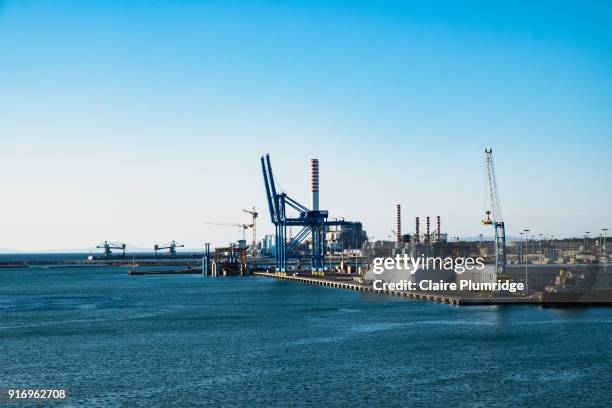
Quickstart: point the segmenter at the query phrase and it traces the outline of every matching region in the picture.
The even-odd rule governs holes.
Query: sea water
[[[612,308],[546,309],[535,306],[456,307],[263,278],[213,278],[194,275],[128,276],[126,267],[76,267],[0,268],[0,389],[66,388],[70,397],[56,406],[159,406],[323,406],[611,406],[612,400]]]

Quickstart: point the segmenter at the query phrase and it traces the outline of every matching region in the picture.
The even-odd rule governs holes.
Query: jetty
[[[505,296],[483,295],[474,292],[456,291],[451,293],[447,292],[392,290],[377,290],[371,285],[341,280],[328,279],[323,276],[317,276],[289,275],[280,273],[260,272],[254,272],[253,275],[256,276],[288,281],[305,284],[315,285],[341,289],[357,291],[397,297],[414,300],[461,306],[472,305],[501,305],[524,304],[540,304],[540,299],[536,296]]]

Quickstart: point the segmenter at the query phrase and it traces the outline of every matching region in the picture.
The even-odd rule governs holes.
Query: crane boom
[[[496,178],[495,171],[492,154],[492,149],[485,149],[485,162],[487,174],[487,179],[489,188],[491,208],[494,223],[495,222],[503,222],[503,216],[502,216]]]
[[[250,224],[230,223],[209,222],[204,222],[204,224],[209,225],[226,226],[233,227],[237,227],[241,229],[242,231],[243,240],[245,240],[245,231],[249,228],[254,228],[256,224]]]
[[[279,222],[283,216],[280,212],[280,207],[281,205],[279,201],[279,196],[277,193],[276,187],[272,170],[272,168],[269,154],[266,154],[265,159],[266,159],[266,163],[268,179],[270,191],[272,195],[273,200],[274,212],[274,216],[273,223]]]
[[[486,179],[488,186],[490,201],[490,209],[485,212],[487,217],[482,223],[486,225],[493,225],[495,236],[495,272],[498,277],[505,275],[506,269],[506,250],[505,225],[502,216],[496,177],[492,154],[492,149],[485,149],[485,161]]]
[[[273,199],[271,189],[268,172],[267,166],[262,155],[261,160],[262,170],[266,192],[269,209],[271,220],[274,224],[276,221],[275,206],[274,202],[276,198]]]
[[[204,222],[204,224],[208,225],[227,226],[243,228],[245,229],[250,228],[250,225],[237,223],[232,223],[214,222]]]

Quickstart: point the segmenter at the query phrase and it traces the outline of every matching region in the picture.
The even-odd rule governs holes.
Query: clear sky
[[[502,208],[509,235],[528,227],[536,233],[566,235],[612,227],[612,7],[609,2],[457,2],[219,1],[0,1],[0,248],[31,250],[91,247],[107,239],[145,248],[174,239],[190,247],[201,247],[204,242],[224,243],[242,236],[238,229],[206,225],[202,222],[249,222],[249,216],[240,210],[255,205],[261,212],[258,234],[272,231],[266,205],[258,156],[270,152],[278,183],[295,198],[309,205],[308,160],[318,156],[321,170],[321,207],[330,210],[331,215],[361,221],[375,239],[386,239],[394,225],[394,204],[403,204],[404,231],[412,232],[415,216],[442,216],[443,230],[453,235],[472,236],[490,231],[480,225],[484,204],[483,148],[494,148]]]

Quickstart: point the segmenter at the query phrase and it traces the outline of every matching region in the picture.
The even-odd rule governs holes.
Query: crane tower
[[[251,247],[252,256],[255,257],[257,256],[257,248],[256,227],[256,223],[258,215],[258,214],[255,209],[255,207],[252,207],[252,210],[243,210],[243,212],[250,214],[251,214],[252,218],[252,249]]]

